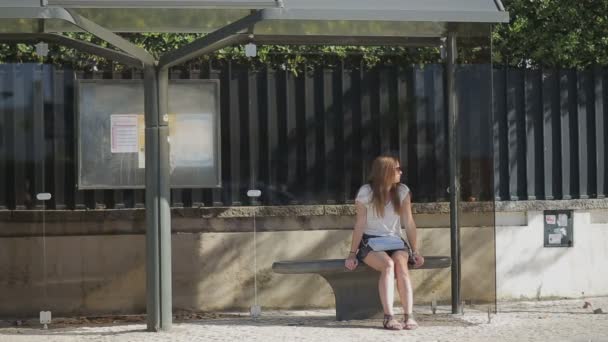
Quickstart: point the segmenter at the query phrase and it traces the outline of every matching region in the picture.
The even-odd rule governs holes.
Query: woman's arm
[[[356,202],[355,209],[356,207],[356,219],[353,231],[351,245],[348,256],[345,262],[345,265],[348,269],[353,270],[357,267],[357,263],[356,254],[357,250],[362,238],[363,232],[365,228],[367,218],[366,207],[362,204],[360,202]]]
[[[408,193],[403,201],[401,208],[401,221],[405,224],[406,234],[414,255],[415,260],[415,266],[418,267],[422,265],[425,259],[420,255],[419,250],[417,239],[417,228],[413,216],[411,206],[411,195],[412,194]]]

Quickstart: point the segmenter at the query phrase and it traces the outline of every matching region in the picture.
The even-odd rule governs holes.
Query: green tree
[[[608,65],[608,0],[510,0],[504,4],[511,17],[510,23],[496,26],[493,34],[494,48],[494,62],[498,64],[506,64],[516,66],[583,68],[593,65]]]

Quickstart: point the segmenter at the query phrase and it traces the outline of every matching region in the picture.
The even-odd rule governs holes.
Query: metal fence
[[[495,161],[495,187],[496,198],[503,200],[544,199],[600,198],[607,194],[607,183],[606,162],[608,155],[606,147],[606,137],[608,133],[608,71],[604,68],[596,67],[584,71],[564,70],[531,70],[500,68],[494,71]]]
[[[412,188],[416,202],[448,201],[447,134],[442,65],[413,66],[408,68],[384,67],[368,70],[345,68],[319,69],[297,76],[285,71],[265,70],[256,71],[228,63],[220,65],[205,64],[203,69],[175,70],[171,78],[209,78],[221,80],[222,189],[172,189],[172,207],[254,205],[245,195],[247,188],[262,189],[261,204],[325,204],[350,202],[365,178],[371,159],[382,152],[391,152],[401,157],[406,172],[404,181]],[[461,134],[463,199],[468,200],[506,200],[602,197],[606,194],[606,151],[608,80],[606,69],[545,71],[499,68],[492,70],[494,86],[490,86],[490,67],[486,65],[459,66],[457,78],[462,121]],[[127,208],[144,206],[144,190],[80,190],[76,189],[74,77],[119,79],[142,78],[135,70],[118,73],[78,73],[45,65],[23,64],[0,64],[0,209],[36,208],[35,193],[50,192],[54,195],[48,206],[55,209],[90,208]],[[493,91],[495,98],[492,109],[490,100]]]

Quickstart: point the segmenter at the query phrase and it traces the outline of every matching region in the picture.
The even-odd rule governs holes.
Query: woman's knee
[[[394,263],[395,273],[398,274],[408,276],[409,276],[408,262],[408,258],[407,254],[403,253],[397,253],[392,256],[393,265]]]
[[[395,265],[395,276],[398,277],[405,278],[409,278],[409,270],[407,266],[407,263],[404,267],[401,263]]]
[[[383,260],[382,267],[382,272],[387,272],[391,273],[393,272],[395,268],[395,264],[393,260],[390,258],[386,258]]]

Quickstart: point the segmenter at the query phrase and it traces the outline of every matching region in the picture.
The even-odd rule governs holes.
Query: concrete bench
[[[273,263],[272,268],[275,273],[286,274],[319,274],[331,285],[335,296],[336,316],[337,321],[345,320],[364,319],[382,317],[383,312],[378,291],[378,285],[379,273],[361,262],[354,271],[350,271],[344,267],[344,259],[326,259],[328,260],[280,261]],[[419,268],[411,268],[409,270],[446,268],[451,266],[451,258],[444,256],[425,256],[425,264]]]

